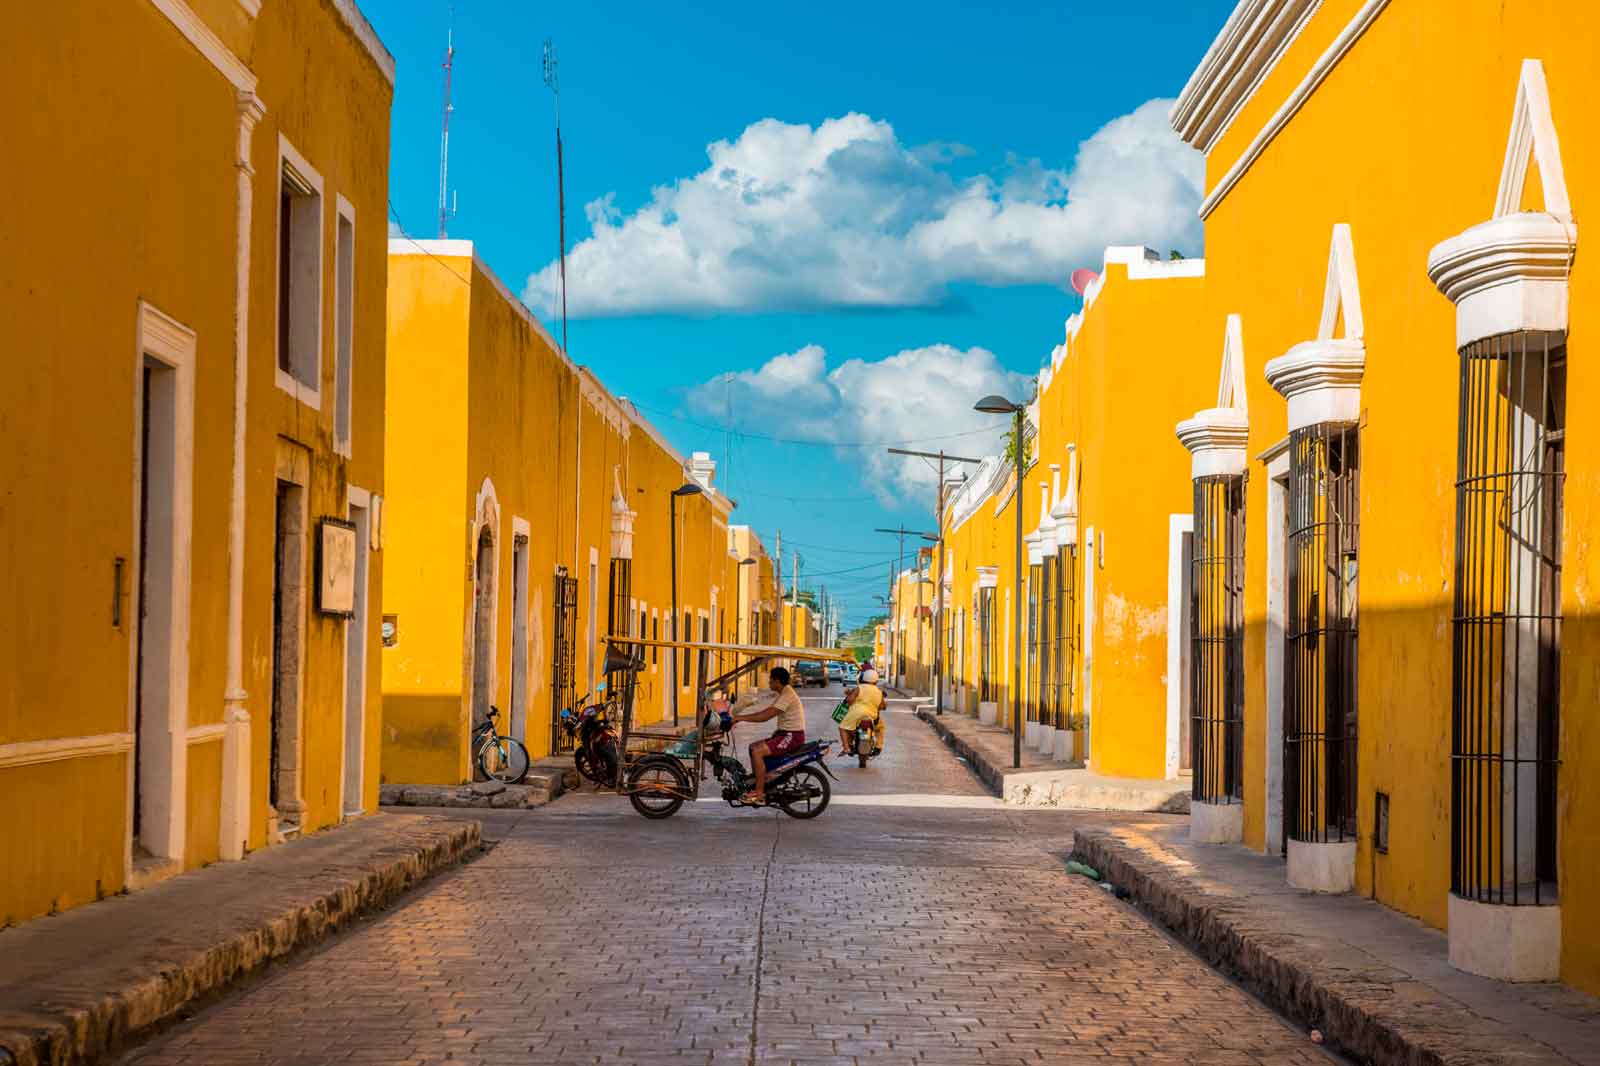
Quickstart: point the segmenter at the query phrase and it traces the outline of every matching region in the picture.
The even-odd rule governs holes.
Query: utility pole
[[[936,541],[937,537],[923,532],[907,529],[902,526],[897,528],[875,528],[875,532],[892,534],[898,537],[896,565],[890,581],[891,635],[894,650],[891,654],[890,674],[896,681],[900,680],[899,661],[900,643],[898,631],[899,609],[899,599],[897,585],[903,569],[903,557],[905,536],[919,536],[928,541]],[[897,682],[895,687],[900,687]]]
[[[560,100],[557,56],[552,40],[546,38],[543,48],[543,77],[545,85],[552,91],[555,101],[555,127],[558,187],[558,222],[559,244],[558,266],[561,294],[562,352],[568,352],[567,320],[567,283],[565,261],[564,202],[564,166],[560,116]]]
[[[775,533],[775,552],[774,556],[775,574],[775,585],[778,592],[777,642],[781,646],[787,646],[785,639],[785,630],[783,616],[783,588],[781,529]]]
[[[448,222],[455,212],[449,202],[448,185],[449,125],[453,107],[451,99],[453,60],[453,3],[450,7],[450,24],[447,34],[447,53],[443,64],[444,78],[439,184],[438,225],[438,238],[442,240],[447,237]]]
[[[938,535],[936,540],[939,550],[934,607],[935,619],[935,639],[934,658],[936,715],[942,715],[945,683],[944,642],[944,581],[945,563],[944,516],[945,463],[950,462],[981,464],[981,459],[951,455],[941,450],[934,452],[912,451],[889,447],[888,452],[892,454],[938,460],[938,483],[936,489],[935,516]]]

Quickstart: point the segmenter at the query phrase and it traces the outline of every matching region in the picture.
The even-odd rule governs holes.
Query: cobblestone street
[[[1200,963],[1111,894],[1061,868],[1076,820],[1115,818],[1050,811],[1007,811],[901,706],[891,718],[887,753],[865,772],[837,759],[833,807],[809,823],[702,801],[664,822],[646,822],[618,797],[580,793],[533,812],[486,812],[484,836],[499,843],[480,860],[434,881],[389,913],[285,965],[131,1052],[123,1061],[137,1064],[488,1063],[986,1063],[1303,1063],[1331,1061],[1308,1038]],[[807,698],[811,736],[832,734],[827,712],[835,697]]]

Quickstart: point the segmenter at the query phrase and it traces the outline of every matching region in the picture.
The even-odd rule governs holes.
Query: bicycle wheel
[[[637,812],[646,818],[663,819],[675,814],[684,803],[684,796],[689,786],[688,777],[675,758],[660,756],[642,760],[627,772],[627,786],[630,801]]]
[[[522,783],[530,769],[530,758],[524,745],[514,738],[506,736],[496,736],[486,742],[480,749],[478,757],[479,768],[485,777],[508,785]]]
[[[805,765],[798,768],[784,785],[782,792],[774,797],[779,807],[789,816],[799,819],[809,819],[820,815],[828,806],[831,796],[831,789],[825,774],[815,766]]]

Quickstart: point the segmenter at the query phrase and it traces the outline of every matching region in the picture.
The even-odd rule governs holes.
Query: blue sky
[[[891,441],[981,455],[995,446],[990,420],[969,411],[981,392],[1020,389],[1048,356],[1077,300],[1062,283],[1073,266],[1097,267],[1104,243],[1143,243],[1199,255],[1198,159],[1165,129],[1163,100],[1175,96],[1232,8],[1232,0],[1156,0],[1138,5],[1039,0],[981,11],[969,4],[876,2],[794,5],[529,4],[460,0],[453,13],[456,50],[450,175],[459,210],[450,224],[548,323],[557,235],[552,100],[541,79],[542,42],[553,38],[559,56],[565,158],[571,355],[645,410],[681,451],[710,450],[721,464],[717,478],[771,549],[776,530],[802,553],[804,570],[844,603],[849,623],[868,616],[886,585],[895,540],[870,531],[876,525],[930,527],[933,484],[925,469],[846,442]],[[363,0],[363,9],[398,62],[391,158],[392,206],[409,235],[434,237],[446,0]]]

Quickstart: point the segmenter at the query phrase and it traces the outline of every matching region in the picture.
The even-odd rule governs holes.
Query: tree
[[[1028,419],[1024,418],[1022,426],[1023,432],[1025,466],[1034,452],[1037,433],[1036,429]],[[1012,428],[1005,434],[1003,454],[1008,466],[1015,467],[1017,460],[1017,453],[1015,444],[1016,428],[1014,423]]]

